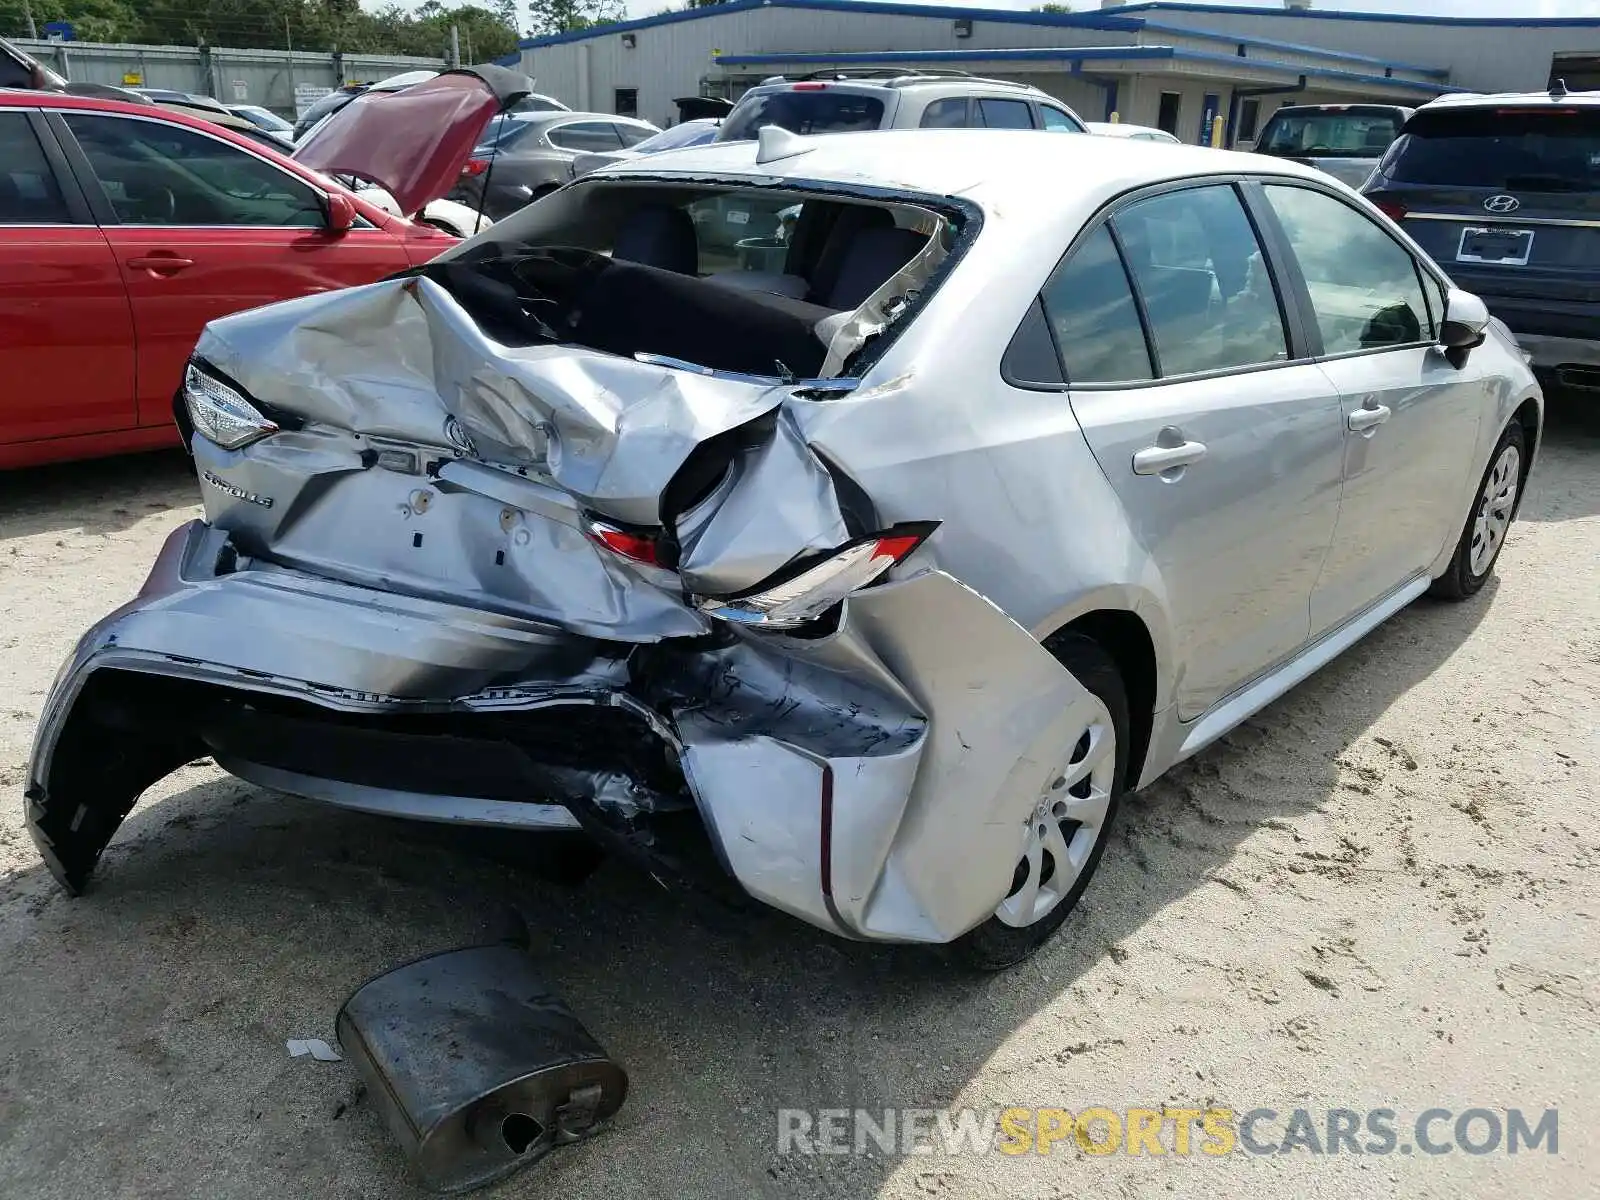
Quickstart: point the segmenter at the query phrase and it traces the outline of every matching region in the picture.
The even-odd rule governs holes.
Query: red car
[[[210,319],[232,312],[317,291],[371,282],[434,257],[455,240],[436,229],[386,213],[307,166],[220,127],[178,114],[125,103],[38,91],[0,90],[0,469],[178,444],[171,403],[200,330]],[[487,121],[514,99],[475,73],[458,71],[409,92],[348,105],[345,136],[325,137],[315,168],[366,177],[389,189],[410,213],[449,190]]]

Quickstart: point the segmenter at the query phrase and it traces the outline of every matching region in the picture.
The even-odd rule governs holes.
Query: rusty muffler
[[[502,944],[442,952],[396,968],[366,982],[343,1005],[335,1022],[340,1042],[363,1076],[369,1093],[404,1150],[417,1180],[430,1190],[451,1194],[488,1184],[534,1162],[555,1147],[591,1136],[622,1106],[628,1078],[565,1005],[539,978],[525,952]]]

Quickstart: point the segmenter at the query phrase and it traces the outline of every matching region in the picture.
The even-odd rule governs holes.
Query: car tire
[[[951,959],[966,969],[987,972],[1002,970],[1022,962],[1053,936],[1080,899],[1100,861],[1126,785],[1130,723],[1126,689],[1114,659],[1096,641],[1078,632],[1066,631],[1046,641],[1045,646],[1102,705],[1115,739],[1107,774],[1105,811],[1093,832],[1094,840],[1073,882],[1048,911],[1030,924],[1022,925],[1003,919],[999,912],[945,947]],[[1002,910],[1024,885],[1014,878],[1012,893],[1002,903]],[[1073,753],[1087,752],[1088,733]],[[1028,868],[1026,859],[1017,866],[1019,876]]]
[[[1449,601],[1464,600],[1480,591],[1493,570],[1515,515],[1521,488],[1526,475],[1526,439],[1520,422],[1513,419],[1501,435],[1472,499],[1461,536],[1446,571],[1431,584],[1430,595]]]

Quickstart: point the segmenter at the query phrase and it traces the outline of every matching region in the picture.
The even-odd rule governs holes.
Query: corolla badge
[[[274,502],[273,498],[252,493],[219,477],[207,469],[202,469],[199,474],[202,480],[233,498],[251,503],[266,508],[271,508]]]
[[[1519,199],[1514,196],[1506,194],[1498,194],[1485,200],[1483,206],[1489,212],[1500,214],[1507,214],[1517,211],[1521,205]]]

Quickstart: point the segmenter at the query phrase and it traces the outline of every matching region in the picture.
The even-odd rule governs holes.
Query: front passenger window
[[[118,220],[129,225],[322,227],[325,220],[319,196],[311,187],[278,168],[227,143],[194,130],[147,119],[74,112],[65,114],[66,122],[82,148]]]
[[[1326,354],[1333,355],[1416,344],[1432,340],[1432,326],[1417,267],[1412,255],[1363,213],[1326,194],[1306,188],[1267,184],[1264,190],[1284,229],[1305,278]]]

